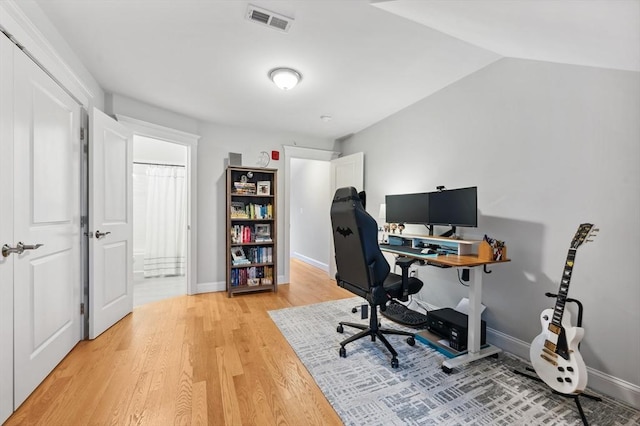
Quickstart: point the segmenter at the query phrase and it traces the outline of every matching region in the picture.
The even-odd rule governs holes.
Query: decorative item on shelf
[[[240,218],[248,218],[248,215],[246,209],[246,205],[242,202],[231,202],[230,213],[230,217],[235,219]]]
[[[395,234],[396,230],[398,227],[399,226],[395,223],[391,223],[390,226],[391,232]]]
[[[500,241],[489,237],[485,235],[483,240],[480,244],[478,248],[478,257],[483,260],[507,260],[507,248],[504,241]]]
[[[234,265],[250,264],[250,261],[247,259],[242,247],[232,247],[231,249],[232,259],[233,266]]]
[[[397,225],[398,227],[399,234],[403,234],[402,233],[405,228],[405,225],[401,223]]]
[[[388,224],[386,224],[386,204],[382,203],[379,207],[378,222],[379,223],[378,227],[378,231],[381,233],[380,242],[385,243],[387,238],[387,234],[389,231]]]
[[[270,181],[258,181],[257,184],[257,194],[260,195],[271,195],[271,185]]]

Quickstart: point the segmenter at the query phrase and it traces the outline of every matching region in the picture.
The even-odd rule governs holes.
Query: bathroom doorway
[[[183,145],[145,136],[135,135],[133,141],[133,201],[134,307],[173,297],[187,294],[188,240],[188,175],[188,148]]]

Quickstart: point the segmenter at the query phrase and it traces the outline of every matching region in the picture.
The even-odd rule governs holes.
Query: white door
[[[364,190],[364,154],[361,152],[331,160],[330,177],[330,181],[331,189],[330,193],[332,197],[337,189],[350,186],[354,187],[359,191]],[[335,260],[335,250],[332,235],[330,233],[330,278],[334,278],[337,271]]]
[[[22,52],[13,47],[14,56],[13,137],[13,248],[21,242],[27,247],[22,254],[11,254],[13,265],[14,309],[14,408],[18,407],[75,345],[81,338],[82,316],[80,312],[81,290],[80,166],[81,156],[79,105]]]
[[[89,161],[89,230],[89,339],[95,338],[133,310],[133,273],[132,178],[133,132],[97,109],[93,109]]]
[[[0,246],[6,244],[13,244],[13,115],[13,53],[14,45],[0,32],[0,98],[0,174],[3,178],[0,188]],[[13,305],[13,273],[14,255],[6,257],[0,255],[0,425],[4,422],[13,411]]]

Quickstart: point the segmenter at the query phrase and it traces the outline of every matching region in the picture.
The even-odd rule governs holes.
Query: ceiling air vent
[[[246,17],[249,20],[281,31],[288,32],[293,24],[294,19],[251,5],[249,4]]]

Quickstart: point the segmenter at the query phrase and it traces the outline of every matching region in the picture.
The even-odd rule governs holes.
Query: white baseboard
[[[292,252],[290,257],[295,258],[304,262],[320,269],[328,273],[329,271],[329,265],[325,263],[323,263],[311,258],[296,252]]]
[[[625,381],[589,367],[587,367],[588,375],[588,386],[587,391],[590,389],[597,392],[611,397],[640,410],[640,386]],[[506,352],[517,356],[528,362],[530,358],[530,344],[495,330],[487,327],[487,342],[500,348]]]
[[[214,292],[226,291],[226,284],[224,280],[220,282],[198,283],[197,282],[196,287],[195,294]]]

